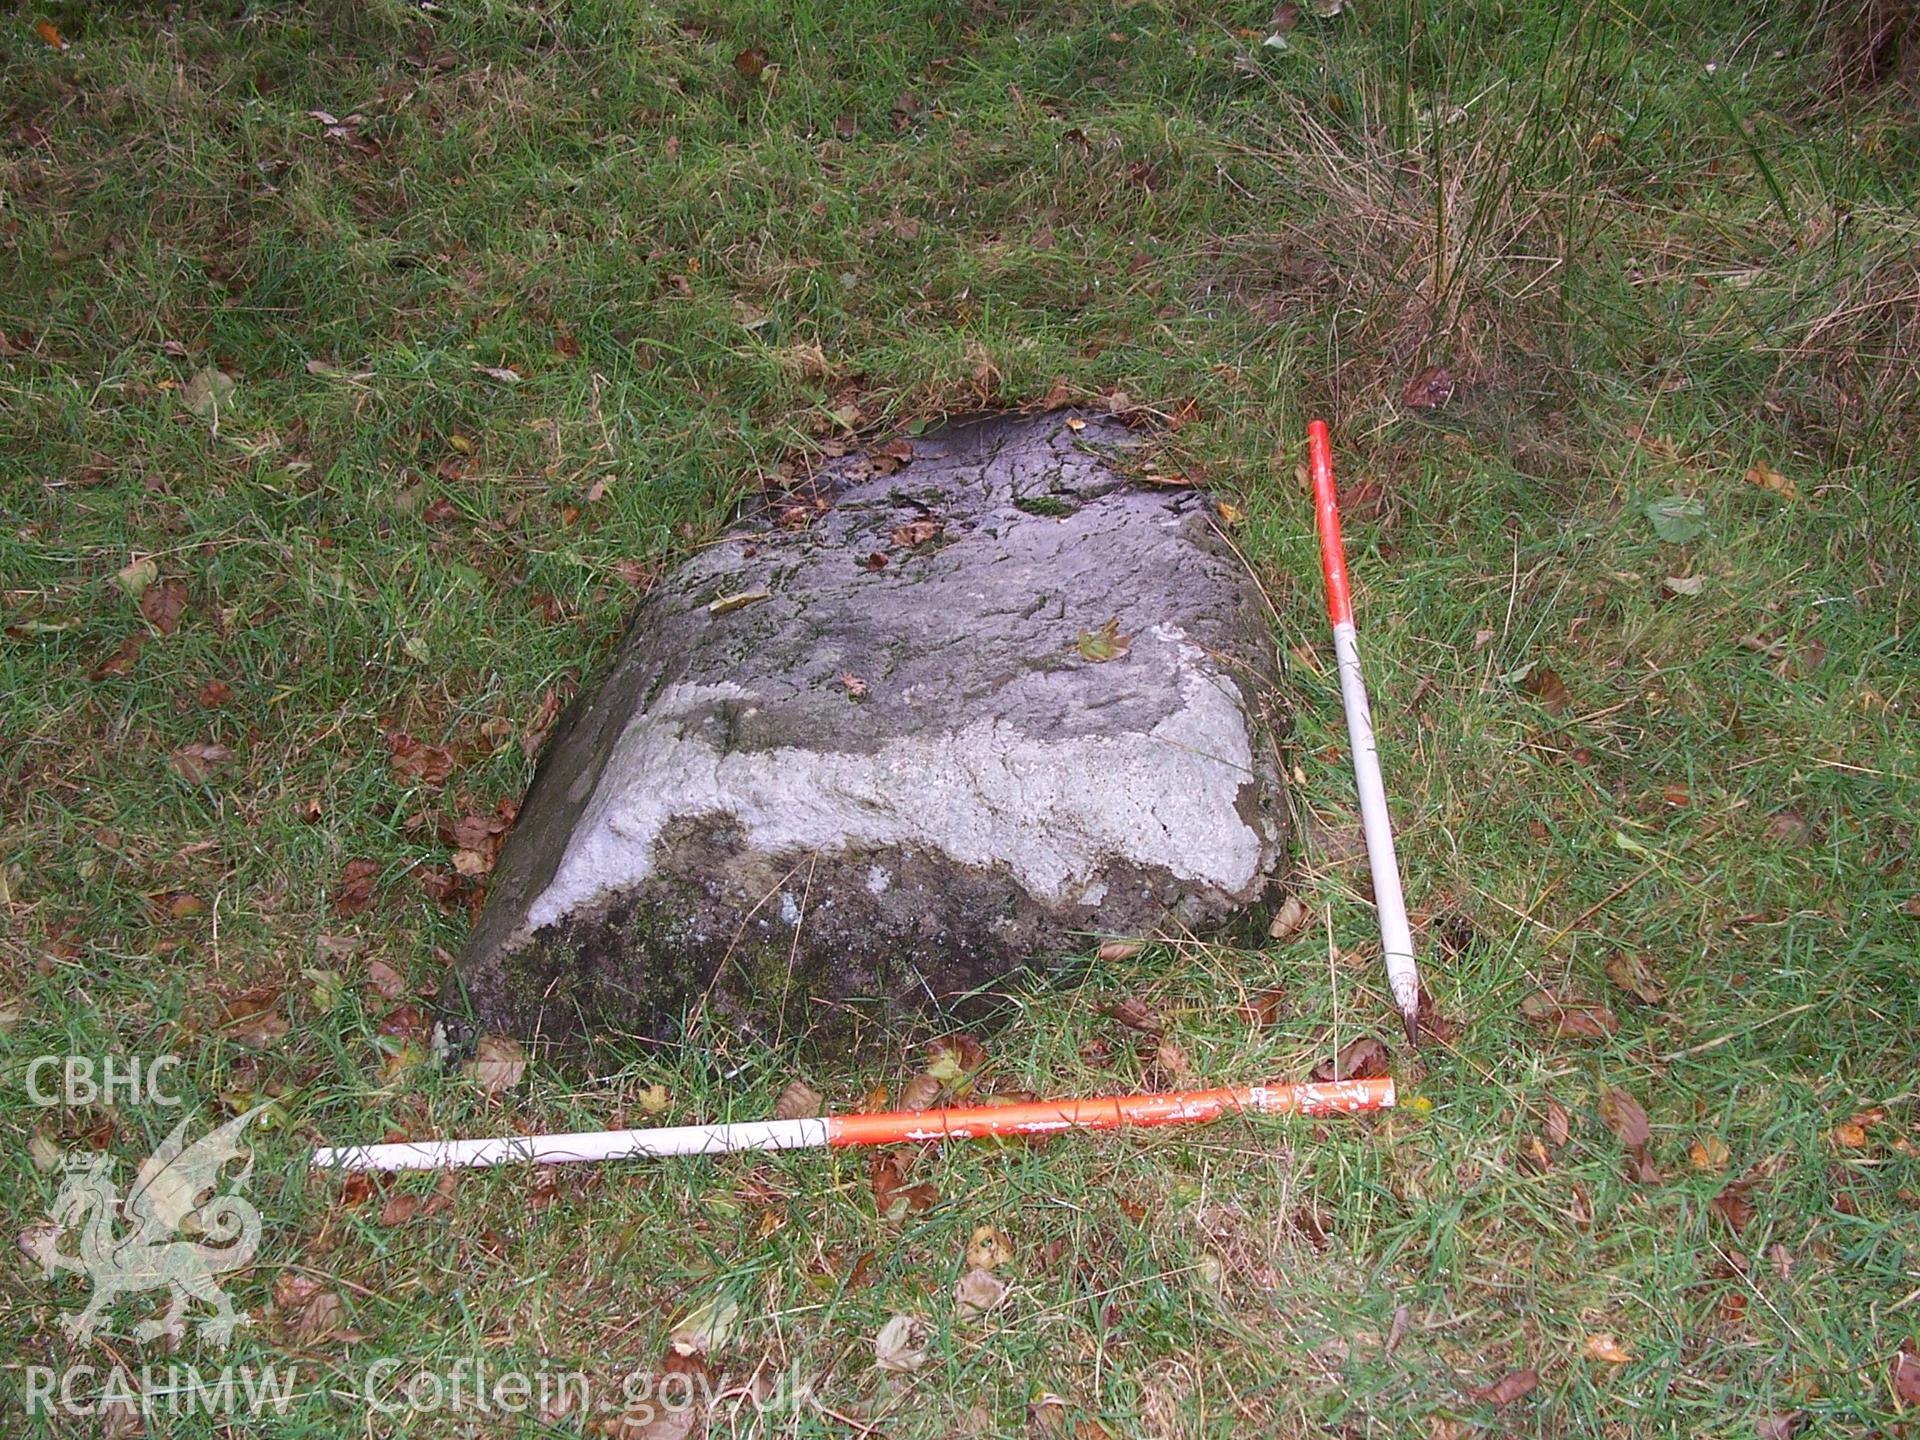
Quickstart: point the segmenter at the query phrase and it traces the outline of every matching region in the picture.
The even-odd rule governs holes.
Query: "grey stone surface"
[[[486,908],[455,972],[475,1019],[487,1028],[564,1041],[613,1032],[668,1038],[690,1006],[703,1004],[771,1038],[930,1011],[969,1013],[1009,973],[1110,937],[1215,928],[1259,906],[1284,853],[1284,807],[1272,741],[1272,646],[1260,597],[1212,526],[1203,495],[1131,485],[1102,457],[1131,438],[1111,419],[1054,414],[961,422],[913,440],[910,460],[850,456],[828,467],[834,503],[801,529],[757,521],[687,561],[643,601],[605,679],[559,725],[495,872]],[[1111,660],[1089,661],[1077,640],[1113,619],[1128,645]]]

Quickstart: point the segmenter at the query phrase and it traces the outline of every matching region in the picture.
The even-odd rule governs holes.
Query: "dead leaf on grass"
[[[1136,1031],[1159,1037],[1163,1030],[1163,1023],[1147,1004],[1136,997],[1123,997],[1100,1006],[1100,1013]]]
[[[1784,846],[1803,847],[1811,843],[1815,836],[1814,827],[1798,809],[1785,809],[1774,815],[1767,826],[1766,837],[1771,843]]]
[[[1718,1215],[1735,1236],[1740,1236],[1756,1212],[1750,1198],[1752,1182],[1737,1181],[1723,1188],[1711,1201],[1709,1207],[1714,1214]]]
[[[170,636],[175,632],[186,607],[187,588],[183,579],[170,578],[149,586],[139,598],[139,606],[142,616],[163,636]]]
[[[383,738],[389,752],[389,767],[395,779],[403,783],[414,781],[431,786],[442,786],[450,777],[454,767],[454,755],[444,747],[425,745],[405,730],[389,730]]]
[[[290,1023],[283,1011],[281,989],[273,986],[257,986],[230,999],[224,1007],[221,1025],[223,1032],[238,1043],[254,1048],[263,1048],[284,1038],[290,1032]]]
[[[1600,1102],[1601,1115],[1608,1127],[1622,1143],[1630,1148],[1648,1145],[1651,1139],[1650,1122],[1643,1107],[1629,1093],[1617,1088],[1611,1088],[1603,1092]]]
[[[931,1332],[923,1322],[911,1316],[896,1314],[889,1319],[874,1337],[875,1362],[882,1370],[909,1373],[922,1367],[926,1362]]]
[[[1317,1083],[1384,1077],[1390,1073],[1390,1052],[1380,1040],[1371,1036],[1361,1036],[1348,1044],[1331,1060],[1321,1062],[1311,1073],[1311,1080]]]
[[[1405,387],[1401,398],[1404,406],[1413,409],[1436,409],[1446,404],[1454,395],[1455,381],[1449,370],[1442,366],[1429,366],[1416,374]]]
[[[1243,1001],[1240,1007],[1240,1014],[1249,1024],[1259,1028],[1273,1028],[1287,1012],[1287,994],[1282,988],[1274,987],[1260,992]]]
[[[147,638],[144,633],[135,633],[124,637],[116,651],[89,670],[89,679],[97,682],[110,677],[128,673],[133,667]]]
[[[1278,907],[1268,927],[1269,937],[1278,942],[1284,942],[1291,939],[1303,929],[1312,918],[1312,913],[1302,900],[1296,895],[1289,894]]]
[[[1535,666],[1520,682],[1520,689],[1536,699],[1540,705],[1550,713],[1556,715],[1564,713],[1572,699],[1571,691],[1554,669],[1544,666]]]
[[[824,1096],[801,1080],[795,1079],[786,1086],[776,1101],[773,1114],[777,1120],[790,1120],[820,1116],[824,1110]]]
[[[1730,1159],[1729,1148],[1719,1136],[1708,1135],[1695,1139],[1689,1146],[1689,1162],[1695,1170],[1713,1172],[1725,1171]]]
[[[1920,1406],[1920,1351],[1911,1337],[1902,1343],[1893,1359],[1890,1369],[1890,1380],[1895,1395],[1902,1408]]]
[[[1524,1017],[1548,1029],[1558,1038],[1604,1038],[1618,1031],[1618,1020],[1609,1008],[1597,1002],[1573,999],[1559,999],[1541,991],[1524,997],[1518,1008]]]
[[[970,1268],[992,1271],[1014,1259],[1013,1249],[1003,1233],[995,1225],[987,1224],[976,1227],[971,1236],[966,1251],[966,1259]]]
[[[1169,1038],[1162,1037],[1156,1049],[1155,1063],[1168,1077],[1176,1081],[1185,1079],[1191,1075],[1193,1070],[1192,1064],[1182,1048]]]
[[[938,1202],[937,1188],[929,1182],[907,1185],[906,1180],[906,1159],[895,1153],[880,1153],[869,1158],[869,1178],[877,1215],[883,1220],[898,1221],[910,1213],[923,1213]]]
[[[175,771],[190,784],[203,784],[210,780],[214,773],[233,758],[233,752],[228,746],[214,742],[196,742],[181,747],[172,753],[171,762]]]
[[[741,1311],[741,1304],[729,1295],[722,1294],[712,1297],[683,1318],[669,1335],[669,1344],[673,1351],[684,1356],[708,1354],[723,1348],[736,1329]]]
[[[235,378],[217,367],[205,367],[189,379],[179,392],[182,403],[196,416],[216,415],[228,407],[236,387]]]
[[[974,1318],[989,1312],[1003,1301],[1008,1291],[1008,1284],[986,1269],[976,1267],[965,1273],[957,1283],[954,1291],[956,1311],[962,1318]]]
[[[1537,1388],[1539,1381],[1537,1373],[1532,1369],[1518,1369],[1508,1373],[1489,1385],[1471,1390],[1473,1398],[1487,1402],[1497,1407],[1505,1407],[1529,1395]]]
[[[1773,1413],[1762,1416],[1755,1423],[1755,1440],[1792,1440],[1804,1432],[1810,1422],[1807,1412],[1803,1411]]]
[[[1630,1349],[1620,1342],[1616,1336],[1607,1332],[1597,1332],[1586,1336],[1585,1351],[1590,1358],[1612,1365],[1624,1365],[1630,1363],[1634,1357]]]
[[[915,1075],[903,1089],[899,1108],[904,1111],[917,1112],[929,1110],[939,1101],[942,1089],[942,1081],[928,1073],[922,1072]]]
[[[346,1307],[338,1293],[329,1289],[319,1289],[307,1297],[294,1313],[289,1326],[293,1339],[302,1345],[312,1345],[345,1335]]]
[[[1797,499],[1797,489],[1793,481],[1764,460],[1759,460],[1745,473],[1747,482],[1790,501]]]
[[[1600,1103],[1602,1118],[1626,1149],[1630,1160],[1629,1178],[1638,1183],[1657,1184],[1664,1178],[1650,1156],[1651,1124],[1644,1110],[1632,1096],[1617,1087],[1603,1092]]]
[[[1664,1001],[1668,993],[1665,985],[1653,971],[1645,959],[1632,951],[1618,950],[1607,960],[1606,973],[1615,984],[1646,1004],[1657,1005]]]
[[[1556,1101],[1549,1100],[1546,1107],[1546,1133],[1548,1141],[1556,1148],[1564,1146],[1570,1137],[1570,1123],[1568,1112]]]
[[[478,1081],[490,1095],[499,1095],[519,1084],[525,1073],[527,1062],[524,1049],[517,1041],[502,1035],[488,1035],[479,1040],[474,1056],[462,1067],[468,1076]]]
[[[373,888],[381,869],[379,862],[371,859],[357,858],[346,863],[332,901],[335,913],[345,916],[357,914],[367,909],[371,899]]]
[[[405,980],[397,970],[385,961],[376,958],[368,963],[367,979],[384,999],[396,1000],[406,993],[407,988]]]

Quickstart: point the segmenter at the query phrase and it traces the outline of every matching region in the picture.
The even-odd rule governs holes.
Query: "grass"
[[[1822,1435],[1897,1427],[1896,1353],[1920,1334],[1915,1245],[1915,506],[1916,142],[1910,101],[1849,12],[1727,7],[1380,4],[1302,21],[1271,46],[1260,15],[1167,4],[854,4],[826,8],[329,4],[50,8],[58,50],[19,11],[0,28],[0,414],[5,1038],[8,1214],[30,1225],[60,1189],[46,1145],[144,1157],[184,1112],[144,1103],[35,1107],[23,1083],[32,1056],[178,1055],[197,1126],[267,1101],[251,1191],[267,1227],[256,1261],[226,1287],[255,1318],[231,1358],[296,1369],[295,1399],[245,1422],[156,1412],[149,1434],[451,1434],[447,1415],[370,1409],[364,1382],[467,1365],[650,1376],[675,1321],[720,1296],[741,1307],[711,1364],[733,1380],[797,1364],[818,1404],[756,1419],[738,1395],[705,1419],[713,1434],[1731,1434],[1800,1416]],[[1245,511],[1240,543],[1287,619],[1307,930],[1263,950],[1156,945],[1074,991],[1037,991],[989,1042],[988,1089],[1113,1090],[1156,1079],[1153,1046],[1100,1014],[1113,995],[1151,1005],[1205,1081],[1301,1075],[1360,1033],[1392,1034],[1351,838],[1351,794],[1296,462],[1308,412],[1337,420],[1365,645],[1434,1003],[1458,1032],[1393,1061],[1411,1104],[1373,1123],[1264,1126],[911,1156],[938,1203],[884,1220],[861,1159],[813,1156],[555,1175],[477,1174],[418,1208],[305,1175],[312,1140],[608,1123],[701,1117],[760,1118],[803,1062],[702,1031],[676,1056],[608,1053],[592,1079],[536,1067],[504,1095],[427,1062],[423,999],[468,922],[422,888],[450,864],[444,827],[520,793],[543,697],[587,679],[647,578],[818,449],[978,404],[1034,405],[1053,392],[1165,418],[1159,444]],[[77,1350],[56,1328],[86,1289],[17,1261],[5,1269],[8,1368],[219,1362],[130,1337],[145,1300]],[[985,1320],[954,1313],[968,1238],[989,1223],[1010,1237],[1012,1297]],[[474,1434],[657,1434],[613,1408],[582,1417],[464,1411]],[[900,1053],[805,1069],[840,1109],[922,1063]],[[185,590],[178,625],[161,634],[115,576],[142,556]],[[1520,1011],[1539,992],[1608,1004],[1612,1033],[1560,1036]],[[1637,1178],[1602,1102],[1621,1089],[1647,1109],[1657,1180]],[[932,1327],[918,1373],[877,1370],[870,1338],[896,1313]],[[395,774],[390,731],[451,752],[444,788]],[[20,1412],[10,1433],[125,1433],[124,1418]],[[1608,978],[1617,955],[1643,958],[1667,993],[1648,1005]],[[1401,389],[1429,365],[1456,381],[1445,407],[1410,410]],[[1645,507],[1697,501],[1699,533],[1665,542]],[[215,410],[188,404],[209,366],[237,382]],[[341,910],[351,861],[373,862],[366,909]],[[1484,1388],[1525,1368],[1539,1388],[1502,1406]],[[192,743],[228,748],[202,778],[172,758]]]

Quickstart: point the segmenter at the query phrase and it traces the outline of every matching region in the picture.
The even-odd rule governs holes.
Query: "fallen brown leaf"
[[[147,637],[143,632],[125,636],[114,653],[94,666],[88,673],[90,679],[96,682],[110,677],[128,673],[136,662]]]
[[[369,962],[367,972],[368,980],[382,997],[389,1000],[396,1000],[407,991],[406,982],[399,972],[386,962],[377,958]]]
[[[214,742],[195,742],[181,747],[172,753],[171,762],[175,771],[190,784],[205,784],[219,768],[231,760],[234,754],[228,746]]]
[[[1572,699],[1571,691],[1554,669],[1544,666],[1536,666],[1520,682],[1520,690],[1532,696],[1550,713],[1557,715],[1564,713]]]
[[[966,1251],[966,1260],[970,1268],[994,1270],[1010,1262],[1014,1257],[1012,1246],[997,1226],[989,1224],[976,1227],[971,1236]]]
[[[788,1084],[775,1102],[774,1117],[780,1120],[789,1120],[814,1117],[824,1113],[824,1096],[801,1080],[795,1079]]]
[[[183,579],[169,578],[147,588],[141,596],[139,606],[142,616],[163,636],[171,636],[177,628],[187,602],[187,588]]]
[[[1916,1342],[1910,1337],[1903,1342],[1893,1358],[1890,1370],[1890,1381],[1896,1397],[1902,1408],[1920,1406],[1920,1354],[1916,1350]]]
[[[283,1011],[281,989],[271,986],[257,986],[233,997],[223,1008],[222,1031],[238,1043],[254,1048],[263,1048],[285,1037],[290,1032],[290,1023]]]
[[[1259,1028],[1270,1028],[1276,1025],[1286,1012],[1287,996],[1285,991],[1277,987],[1262,991],[1243,1002],[1240,1007],[1240,1014],[1249,1024]]]
[[[1598,1332],[1585,1337],[1585,1352],[1589,1357],[1607,1364],[1622,1365],[1630,1363],[1633,1358],[1632,1352],[1611,1333]]]
[[[1757,487],[1772,492],[1787,500],[1797,499],[1797,488],[1791,480],[1764,460],[1759,460],[1746,473],[1746,480]]]
[[[381,869],[379,862],[371,859],[357,858],[346,863],[331,903],[336,913],[345,916],[357,914],[365,910],[371,901],[372,891]]]
[[[1612,1011],[1598,1002],[1573,999],[1560,1000],[1541,991],[1524,997],[1519,1008],[1524,1017],[1548,1028],[1559,1038],[1603,1038],[1618,1031],[1618,1022]]]
[[[404,783],[410,780],[431,786],[442,786],[452,774],[455,759],[449,749],[424,744],[404,730],[389,730],[384,738],[389,754],[389,766],[394,778]]]
[[[943,523],[937,519],[922,517],[896,527],[890,534],[890,542],[897,547],[909,549],[929,542],[939,537],[943,531]]]
[[[942,1087],[941,1080],[924,1071],[914,1076],[903,1089],[899,1108],[904,1111],[917,1112],[933,1108],[940,1098]]]
[[[486,1035],[478,1042],[474,1055],[463,1068],[467,1075],[477,1080],[490,1095],[498,1095],[519,1084],[525,1073],[527,1062],[524,1049],[517,1041],[502,1035]]]
[[[1608,960],[1605,968],[1608,976],[1615,984],[1646,1004],[1657,1005],[1664,1001],[1668,993],[1666,987],[1642,957],[1631,951],[1617,949]]]
[[[1315,1083],[1384,1077],[1390,1073],[1390,1052],[1380,1040],[1371,1036],[1361,1036],[1348,1044],[1334,1058],[1315,1067],[1310,1077]]]
[[[1192,1074],[1192,1064],[1182,1048],[1169,1038],[1162,1037],[1156,1049],[1155,1064],[1172,1080],[1183,1080]]]
[[[1123,997],[1100,1006],[1100,1013],[1132,1029],[1154,1036],[1161,1035],[1164,1025],[1157,1015],[1142,1001],[1135,997]]]
[[[973,1318],[988,1313],[1004,1300],[1008,1291],[1008,1284],[988,1270],[983,1268],[973,1268],[966,1272],[957,1283],[954,1291],[956,1312],[962,1318]]]
[[[1756,1213],[1748,1195],[1752,1187],[1750,1182],[1736,1182],[1723,1188],[1712,1200],[1709,1208],[1724,1221],[1731,1232],[1738,1237]]]
[[[1275,941],[1284,942],[1291,939],[1303,929],[1312,917],[1312,913],[1298,895],[1289,894],[1277,909],[1268,927],[1269,937]]]
[[[1403,405],[1413,409],[1434,409],[1444,405],[1452,398],[1455,388],[1455,381],[1449,370],[1442,366],[1430,366],[1418,372],[1408,383],[1401,396]]]
[[[225,682],[215,679],[206,682],[200,689],[197,695],[197,701],[202,708],[219,708],[229,703],[233,697],[233,690]]]
[[[1651,1139],[1650,1122],[1643,1108],[1629,1093],[1617,1088],[1610,1088],[1601,1096],[1600,1109],[1603,1120],[1623,1145],[1631,1148],[1648,1145]]]
[[[1546,1109],[1546,1132],[1548,1141],[1556,1148],[1564,1146],[1570,1137],[1570,1123],[1568,1112],[1556,1101],[1549,1100]]]
[[[1729,1162],[1730,1152],[1725,1142],[1717,1136],[1707,1135],[1693,1141],[1688,1149],[1689,1162],[1696,1170],[1716,1172],[1725,1170]]]
[[[1476,1399],[1488,1402],[1497,1407],[1504,1407],[1532,1393],[1537,1387],[1539,1382],[1537,1373],[1532,1369],[1519,1369],[1510,1372],[1491,1384],[1468,1392]]]
[[[896,1154],[880,1154],[871,1158],[869,1164],[869,1178],[877,1215],[882,1219],[897,1221],[909,1213],[920,1213],[929,1209],[939,1200],[936,1187],[928,1182],[907,1185],[906,1160]]]
[[[321,1343],[343,1332],[346,1315],[345,1301],[333,1290],[321,1289],[310,1295],[292,1316],[289,1328],[296,1342],[306,1345]]]
[[[1800,847],[1808,845],[1814,838],[1814,827],[1797,809],[1786,809],[1773,816],[1766,829],[1766,838],[1773,844]]]

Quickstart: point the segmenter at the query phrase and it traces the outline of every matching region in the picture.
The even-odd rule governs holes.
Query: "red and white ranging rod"
[[[1042,1135],[1065,1131],[1201,1123],[1236,1114],[1292,1114],[1319,1116],[1377,1110],[1395,1105],[1394,1083],[1389,1077],[1324,1083],[1265,1085],[1099,1098],[1050,1099],[1014,1104],[600,1132],[324,1148],[314,1152],[313,1168],[356,1171],[430,1170],[485,1167],[516,1163],[556,1164],[723,1154],[737,1152]]]
[[[1308,426],[1309,464],[1329,614],[1384,956],[1393,998],[1404,1019],[1409,1043],[1417,1047],[1420,984],[1366,690],[1362,675],[1339,518],[1328,427],[1323,420],[1312,419]]]

